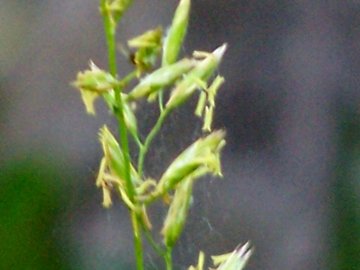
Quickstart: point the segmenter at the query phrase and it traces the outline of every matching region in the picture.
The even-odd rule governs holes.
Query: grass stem
[[[120,85],[114,88],[116,108],[114,108],[114,113],[118,122],[119,135],[120,139],[120,145],[122,148],[124,155],[124,167],[126,187],[129,198],[132,202],[135,202],[135,189],[131,180],[130,167],[130,160],[128,136],[124,115],[123,106],[123,102],[121,94],[123,89]],[[102,10],[104,29],[106,38],[108,53],[108,63],[110,72],[115,78],[117,75],[117,66],[116,43],[116,25],[113,20],[106,4],[106,0],[101,0],[100,6],[101,12]],[[143,253],[143,249],[141,235],[141,230],[136,212],[131,211],[130,213],[132,222],[134,238],[134,243],[135,255],[137,270],[144,270]],[[130,80],[135,75],[131,75],[128,79]]]
[[[164,256],[166,266],[166,270],[171,270],[173,269],[172,260],[172,248],[168,247],[166,251],[166,254]]]
[[[153,140],[160,130],[165,119],[169,113],[171,111],[164,109],[166,110],[161,111],[160,115],[157,121],[146,138],[144,143],[142,147],[140,149],[138,163],[138,172],[140,177],[144,176],[143,175],[143,170],[145,157]]]

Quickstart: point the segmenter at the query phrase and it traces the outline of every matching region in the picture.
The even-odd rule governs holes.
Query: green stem
[[[132,80],[136,78],[137,71],[135,71],[137,70],[133,71],[128,74],[120,80],[120,84],[124,86],[125,86],[131,82]]]
[[[114,90],[116,108],[114,108],[114,113],[118,122],[120,142],[124,155],[124,169],[127,195],[132,202],[135,202],[135,190],[131,179],[130,168],[130,159],[128,138],[128,134],[125,122],[123,108],[123,102],[121,94],[123,87],[119,85]],[[100,7],[103,18],[103,20],[108,52],[108,63],[110,72],[115,78],[117,75],[117,68],[116,45],[116,24],[113,19],[111,12],[107,9],[106,0],[101,0]],[[141,232],[137,215],[134,211],[130,213],[132,222],[134,237],[134,245],[137,270],[144,270],[143,256],[143,252],[141,236]]]
[[[153,238],[153,236],[152,236],[150,231],[147,229],[142,230],[144,231],[145,236],[149,243],[155,251],[159,256],[164,257],[165,252],[162,249],[156,242]]]
[[[136,71],[133,71],[128,74],[119,81],[117,86],[121,89],[124,89],[132,80],[136,78]],[[115,94],[113,97],[112,93],[105,93],[103,96],[110,110],[113,111],[116,103],[115,98]]]
[[[131,201],[134,201],[134,196],[135,194],[133,185],[131,181],[130,168],[130,160],[129,149],[128,136],[124,117],[123,108],[123,101],[121,95],[122,87],[119,85],[114,88],[116,107],[114,110],[114,112],[118,122],[120,142],[122,149],[124,153],[125,173],[126,186],[129,197]],[[106,38],[108,51],[108,58],[109,70],[111,74],[115,77],[117,76],[116,49],[116,25],[111,18],[111,15],[107,9],[106,5],[106,1],[102,0],[101,2],[101,6],[103,13],[103,20]]]
[[[162,89],[161,91],[159,91],[158,98],[159,108],[161,113],[164,109],[163,96],[164,94]]]
[[[131,211],[131,217],[133,230],[134,238],[134,245],[136,264],[137,270],[144,270],[143,255],[143,248],[142,244],[140,224],[137,214],[133,211]]]
[[[166,270],[171,270],[173,269],[172,260],[172,248],[168,247],[164,256],[165,261],[166,265]]]
[[[124,78],[119,81],[119,85],[123,87],[126,87],[132,80],[136,78],[137,71],[135,70],[126,75]],[[138,146],[140,148],[142,147],[142,143],[137,132],[132,132],[130,129],[129,131],[135,142]]]
[[[138,172],[140,177],[144,176],[143,175],[143,170],[145,157],[149,149],[151,143],[157,134],[160,130],[163,123],[170,111],[165,109],[166,110],[161,111],[160,115],[156,123],[146,138],[144,143],[142,147],[140,149],[138,163]]]

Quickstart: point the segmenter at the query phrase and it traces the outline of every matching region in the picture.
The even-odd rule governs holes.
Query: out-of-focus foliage
[[[66,206],[65,201],[66,197],[63,188],[65,182],[64,175],[52,164],[42,161],[28,159],[20,161],[11,162],[7,165],[1,167],[0,174],[0,251],[0,269],[71,269],[65,256],[65,252],[59,244],[59,240],[62,239],[61,232],[57,229],[61,221],[59,214],[63,211]]]
[[[360,114],[354,110],[345,109],[348,111],[341,115],[339,123],[340,136],[339,136],[337,161],[335,169],[336,177],[333,187],[332,221],[333,231],[329,234],[332,245],[332,250],[329,262],[332,270],[351,270],[360,269],[360,199],[359,195],[360,185]]]

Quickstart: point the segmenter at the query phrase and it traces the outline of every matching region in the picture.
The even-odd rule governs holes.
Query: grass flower
[[[169,29],[166,36],[163,48],[163,52],[162,65],[165,66],[173,63],[177,60],[179,52],[186,34],[189,18],[191,2],[190,0],[181,0],[175,12],[171,27]]]
[[[242,246],[238,246],[233,252],[226,254],[214,256],[212,256],[213,263],[216,267],[217,266],[216,270],[241,270],[244,268],[253,252],[253,248],[251,248],[249,241]]]
[[[227,45],[225,44],[215,50],[211,53],[207,53],[204,59],[198,62],[192,71],[188,73],[185,77],[175,88],[172,92],[170,97],[166,105],[167,110],[171,110],[179,106],[187,100],[195,91],[199,85],[198,81],[206,81],[211,76],[218,66],[225,52]]]
[[[127,100],[134,100],[142,98],[147,97],[155,92],[173,84],[177,80],[180,78],[190,70],[197,64],[195,60],[185,58],[171,65],[166,66],[158,69],[144,78],[140,82],[127,96]]]
[[[155,193],[163,194],[172,189],[181,181],[188,178],[198,178],[208,173],[215,175],[221,176],[220,153],[221,150],[225,144],[224,135],[225,137],[225,132],[220,130],[214,132],[203,138],[197,140],[180,154],[170,165],[161,177],[157,186]]]
[[[100,96],[106,94],[113,90],[113,88],[118,85],[118,81],[109,73],[105,71],[100,69],[92,62],[90,62],[90,69],[83,72],[78,72],[76,80],[71,85],[75,87],[80,90],[81,96],[86,108],[86,111],[90,114],[95,114],[95,111],[93,103]]]
[[[161,51],[162,35],[162,27],[157,27],[156,29],[150,30],[128,41],[128,46],[131,48],[136,48],[137,50],[134,55],[133,61],[137,68],[138,74],[139,76],[142,72],[151,70],[156,64],[156,62]]]
[[[161,233],[164,239],[164,244],[168,247],[173,247],[180,236],[184,226],[186,220],[189,207],[192,196],[192,191],[194,180],[190,178],[183,181],[177,186],[174,197],[171,203],[166,217],[164,223]]]

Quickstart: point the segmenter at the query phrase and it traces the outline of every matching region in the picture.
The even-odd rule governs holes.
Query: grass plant
[[[164,33],[161,27],[149,30],[127,41],[128,49],[133,51],[132,60],[134,64],[134,70],[122,78],[118,77],[117,54],[117,29],[122,16],[132,4],[132,0],[100,0],[99,8],[103,21],[108,53],[108,70],[101,69],[91,62],[89,69],[79,73],[72,85],[79,89],[87,112],[95,115],[94,101],[98,98],[102,98],[117,121],[118,127],[117,135],[113,134],[107,126],[103,126],[98,133],[103,152],[96,184],[103,192],[103,205],[106,209],[111,206],[114,192],[128,209],[133,231],[135,261],[137,270],[144,270],[144,240],[149,241],[150,245],[163,259],[166,270],[173,270],[172,251],[182,233],[188,214],[194,183],[205,175],[222,176],[220,155],[225,143],[225,132],[221,130],[211,130],[217,93],[225,78],[215,74],[226,50],[227,44],[221,45],[211,52],[196,51],[190,56],[179,59],[179,53],[186,35],[191,4],[191,0],[180,0],[168,31]],[[198,96],[198,101],[195,111],[195,116],[203,120],[203,135],[180,153],[163,172],[158,180],[148,176],[144,164],[153,141],[170,114],[192,98]],[[214,270],[242,270],[254,250],[246,243],[230,253],[213,257]],[[149,133],[144,136],[137,123],[136,106],[141,106],[144,99],[160,109],[158,118]],[[168,210],[160,232],[162,239],[161,243],[156,242],[147,209],[156,201],[163,201]],[[194,266],[190,266],[188,270],[203,270],[205,266],[204,253],[200,252],[198,263]],[[130,152],[129,141],[133,140],[137,148],[135,153]]]

